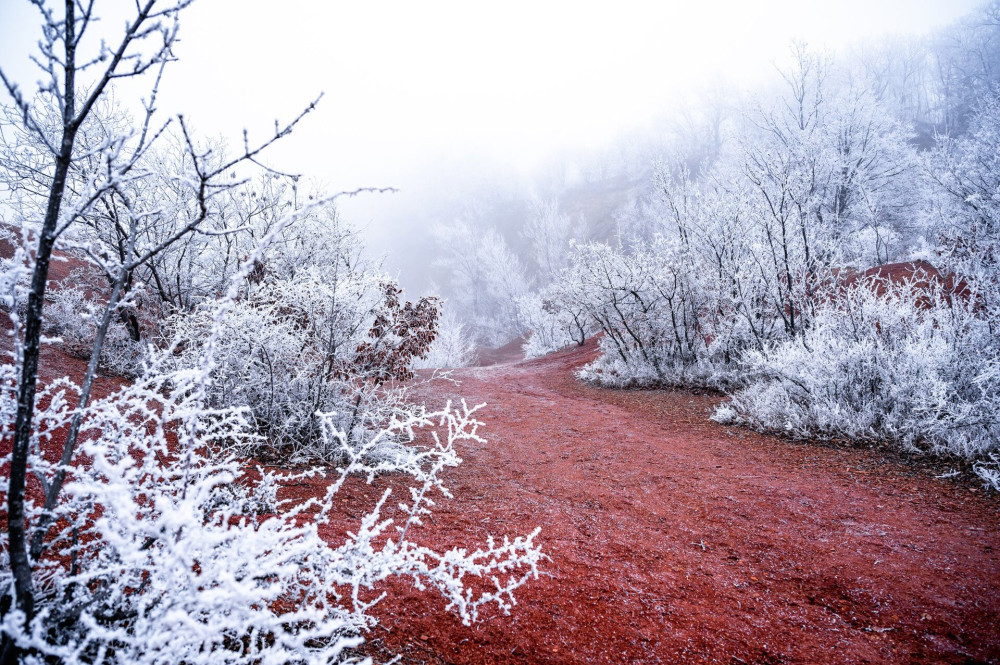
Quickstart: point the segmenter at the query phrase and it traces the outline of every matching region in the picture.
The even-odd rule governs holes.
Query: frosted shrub
[[[482,548],[439,551],[421,545],[422,522],[438,496],[451,497],[440,474],[461,462],[454,447],[463,440],[481,443],[474,409],[448,407],[435,412],[404,406],[386,387],[409,376],[409,363],[430,345],[438,312],[435,300],[401,304],[399,289],[368,271],[348,272],[331,281],[331,272],[300,265],[278,276],[258,269],[270,235],[243,264],[223,298],[169,322],[170,343],[147,357],[137,380],[104,399],[79,400],[85,389],[64,378],[43,385],[30,421],[25,470],[32,483],[22,502],[32,600],[25,611],[15,603],[17,552],[6,538],[0,548],[0,606],[7,608],[0,622],[0,639],[29,662],[49,660],[67,663],[236,663],[363,662],[354,651],[374,622],[369,609],[384,596],[383,580],[405,576],[418,588],[434,587],[464,622],[473,622],[484,603],[508,612],[514,603],[513,591],[535,575],[542,554],[530,536],[486,542]],[[320,537],[320,527],[343,516],[334,510],[334,498],[349,476],[390,476],[410,490],[401,503],[390,503],[387,489],[345,537]],[[291,475],[246,473],[239,456],[260,448],[276,427],[301,427],[307,418],[313,437],[299,440],[286,431],[293,453],[339,463],[337,467]],[[19,348],[0,367],[0,431],[11,432],[18,408]],[[280,484],[324,472],[333,474],[323,495],[297,503],[280,500]],[[0,502],[9,503],[14,466],[9,455],[0,469]],[[260,413],[276,419],[270,430]],[[72,463],[56,462],[61,453]]]
[[[228,509],[237,514],[256,515],[274,513],[278,510],[277,494],[282,481],[298,480],[301,476],[313,474],[280,474],[256,465],[252,478],[248,473],[245,478],[238,478],[229,483],[221,483],[213,489],[211,498],[206,502],[205,509],[207,514],[223,509]]]
[[[414,369],[435,369],[458,368],[470,365],[476,360],[477,353],[474,341],[466,326],[451,313],[446,310],[440,319],[436,336],[425,357],[416,359],[413,364]]]
[[[322,438],[318,412],[325,412],[356,446],[371,437],[403,404],[403,389],[394,382],[408,378],[411,361],[425,353],[434,336],[437,317],[436,299],[423,299],[415,305],[399,303],[399,288],[370,271],[344,272],[334,276],[316,266],[300,267],[292,277],[267,280],[254,287],[247,296],[229,305],[218,322],[214,304],[174,316],[168,324],[174,334],[164,360],[177,368],[194,365],[203,352],[202,343],[214,325],[221,331],[215,343],[216,371],[207,399],[216,407],[246,406],[264,438],[242,452],[290,453],[293,459],[332,460],[341,453]]]
[[[23,314],[31,273],[29,263],[26,259],[28,253],[13,232],[0,226],[0,244],[10,244],[13,248],[13,255],[8,258],[0,257],[0,311],[10,313],[19,318]]]
[[[75,286],[68,286],[51,293],[46,313],[45,333],[51,336],[58,336],[63,346],[67,351],[76,355],[84,355],[91,350],[97,327],[96,319],[104,309],[99,302],[89,297],[83,289]]]
[[[594,327],[584,308],[571,300],[564,288],[565,282],[558,281],[540,293],[530,293],[519,300],[519,310],[526,327],[531,331],[523,347],[525,358],[530,359],[544,355],[574,344],[582,345]]]
[[[58,338],[61,348],[78,357],[87,358],[93,346],[99,322],[107,303],[94,296],[86,289],[76,285],[75,275],[70,275],[72,284],[50,291],[50,302],[46,305],[45,334]],[[132,340],[124,325],[116,320],[110,324],[101,352],[100,365],[118,376],[135,376],[139,371],[144,352],[143,345]]]
[[[996,491],[1000,491],[1000,456],[994,453],[990,453],[985,459],[978,460],[973,468],[978,477],[984,481],[984,486]]]
[[[818,308],[812,325],[798,337],[767,345],[763,350],[747,352],[742,361],[746,374],[746,385],[734,394],[732,402],[715,415],[718,420],[745,423],[760,429],[782,431],[794,436],[889,441],[907,448],[977,460],[997,449],[1000,430],[993,415],[1000,409],[1000,348],[995,333],[995,314],[977,309],[975,296],[960,298],[912,283],[887,287],[869,282],[856,284]]]
[[[460,462],[454,446],[464,440],[481,441],[474,409],[416,410],[393,419],[359,450],[331,420],[323,418],[322,431],[328,446],[341,448],[343,464],[334,471],[325,495],[298,503],[276,501],[277,484],[289,479],[267,472],[257,481],[242,480],[246,496],[239,500],[219,500],[243,472],[236,459],[214,452],[256,438],[241,409],[205,409],[200,399],[206,381],[200,371],[165,376],[157,372],[86,408],[80,446],[89,463],[73,467],[54,513],[59,520],[41,555],[35,558],[35,614],[27,626],[22,611],[6,612],[0,632],[29,654],[66,663],[166,663],[357,662],[351,652],[374,622],[369,610],[384,594],[373,587],[389,577],[409,577],[418,588],[434,587],[467,624],[485,603],[509,611],[515,589],[535,575],[542,554],[531,536],[489,542],[479,550],[457,548],[441,552],[419,545],[421,518],[429,514],[434,494],[450,496],[439,474]],[[414,482],[404,502],[392,509],[387,489],[347,536],[331,542],[319,536],[319,528],[333,517],[333,499],[348,476],[388,473],[407,476]],[[42,452],[49,433],[69,420],[74,385],[63,380],[47,388],[50,406],[37,412],[29,471],[46,482],[58,469]],[[3,366],[0,411],[5,429],[10,427],[15,406],[13,367]],[[409,442],[393,457],[372,465],[367,451],[384,439]],[[0,566],[0,593],[8,604],[13,583],[10,566]],[[27,523],[36,525],[44,512],[38,503],[28,500]],[[247,497],[263,498],[268,505],[246,501]],[[9,557],[5,538],[0,558]]]
[[[615,386],[697,382],[711,376],[711,370],[701,362],[707,342],[700,320],[702,310],[698,305],[698,295],[683,269],[685,263],[678,259],[680,251],[675,243],[658,236],[651,251],[628,254],[601,244],[583,245],[575,256],[572,281],[573,288],[565,298],[580,308],[603,334],[599,343],[602,353],[600,359],[582,369],[580,375],[583,379]]]

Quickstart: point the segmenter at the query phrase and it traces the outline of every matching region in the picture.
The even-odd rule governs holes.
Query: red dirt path
[[[460,387],[437,383],[421,390],[430,407],[451,396],[489,404],[482,413],[488,444],[460,448],[465,463],[446,477],[456,499],[440,502],[425,535],[439,545],[482,543],[487,535],[522,535],[541,525],[540,541],[551,560],[544,565],[547,575],[519,590],[517,607],[509,617],[488,610],[471,629],[442,611],[443,601],[402,581],[374,611],[382,623],[369,634],[371,654],[401,653],[403,663],[1000,663],[1000,503],[980,490],[942,480],[873,451],[800,444],[712,423],[707,417],[719,398],[681,392],[604,390],[582,385],[572,371],[594,355],[593,345],[534,361],[457,371]]]
[[[374,612],[382,623],[369,633],[367,651],[383,662],[388,654],[402,654],[402,664],[548,663],[721,663],[729,665],[795,663],[1000,663],[1000,500],[975,488],[934,478],[931,473],[875,451],[800,444],[713,423],[707,417],[719,398],[682,392],[605,390],[584,385],[573,378],[573,370],[594,357],[593,344],[536,360],[455,371],[460,387],[440,381],[420,387],[419,397],[436,407],[449,397],[489,403],[480,414],[488,443],[461,446],[464,463],[445,476],[455,499],[441,502],[426,528],[409,534],[416,540],[439,548],[481,545],[488,535],[524,535],[540,525],[538,541],[551,560],[544,564],[545,575],[517,592],[518,606],[509,617],[487,609],[472,628],[443,612],[444,601],[401,580]],[[382,490],[378,480],[373,488],[354,482],[342,498],[343,515],[322,528],[338,545],[343,528],[352,528]],[[43,382],[82,372],[83,362],[48,347],[43,353]],[[294,494],[322,492],[322,480],[286,490]],[[102,379],[97,391],[114,389],[117,379]]]

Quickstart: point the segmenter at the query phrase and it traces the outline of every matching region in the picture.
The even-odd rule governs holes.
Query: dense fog
[[[954,467],[942,476],[1000,489],[1000,3],[800,2],[606,5],[510,3],[487,10],[468,3],[323,6],[304,0],[283,5],[152,0],[112,6],[71,0],[56,8],[42,1],[4,9],[0,27],[0,356],[0,483],[7,529],[0,548],[0,650],[2,663],[372,662],[363,645],[394,577],[436,592],[466,626],[488,611],[508,614],[549,557],[528,524],[472,547],[426,537],[436,500],[452,499],[444,478],[466,452],[485,445],[479,406],[454,396],[479,365],[502,356],[526,376],[541,366],[524,361],[585,347],[562,379],[576,390],[677,389],[713,394],[707,420],[798,440],[864,444]]]

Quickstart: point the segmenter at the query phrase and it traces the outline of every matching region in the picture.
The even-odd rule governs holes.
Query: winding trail
[[[366,636],[372,655],[400,654],[403,664],[707,663],[775,665],[781,663],[1000,663],[1000,498],[967,485],[933,478],[933,472],[879,451],[800,444],[710,422],[707,417],[720,398],[676,391],[621,391],[593,388],[573,379],[574,370],[595,357],[594,341],[585,346],[524,363],[500,353],[493,366],[455,371],[459,385],[438,381],[419,386],[417,395],[433,408],[450,398],[489,404],[481,413],[487,443],[460,447],[464,463],[445,477],[456,498],[440,502],[427,528],[410,532],[413,539],[438,548],[482,544],[488,536],[523,535],[540,526],[539,542],[549,557],[544,575],[517,592],[518,606],[510,616],[486,614],[471,628],[444,612],[441,597],[400,580],[374,611],[381,623]],[[339,544],[343,530],[354,527],[383,489],[356,484],[342,499],[339,520],[323,527]],[[43,350],[42,384],[66,375],[79,378],[86,363],[49,346]],[[326,480],[316,479],[285,490],[298,496],[322,494]],[[114,378],[99,380],[96,394],[101,397],[122,384]],[[73,262],[58,263],[53,279],[65,280]]]
[[[459,397],[489,405],[481,412],[487,444],[462,447],[463,464],[446,477],[456,499],[439,503],[427,536],[435,546],[484,542],[486,536],[523,535],[540,525],[547,575],[522,588],[511,616],[485,614],[473,628],[442,612],[441,598],[401,582],[375,612],[381,622],[368,636],[372,654],[401,653],[403,663],[759,663],[1000,663],[1000,501],[978,489],[934,478],[932,473],[876,451],[795,443],[713,423],[707,417],[719,398],[682,392],[603,390],[575,381],[572,371],[593,357],[594,343],[537,360],[456,371],[460,387],[437,381],[419,389],[429,405]]]

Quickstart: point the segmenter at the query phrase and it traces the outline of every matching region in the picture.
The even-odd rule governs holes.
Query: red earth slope
[[[458,371],[459,387],[435,383],[422,389],[429,406],[451,396],[489,404],[483,413],[488,444],[462,448],[464,464],[447,477],[456,499],[440,502],[427,536],[438,546],[485,541],[486,535],[519,535],[541,525],[540,541],[547,552],[546,576],[523,588],[511,617],[490,611],[471,629],[441,612],[442,601],[403,582],[374,610],[383,623],[368,635],[374,654],[401,653],[403,663],[965,663],[1000,662],[1000,502],[980,490],[952,483],[873,451],[794,443],[712,423],[707,417],[719,398],[680,392],[602,390],[575,381],[572,371],[594,356],[594,344],[538,360]]]

